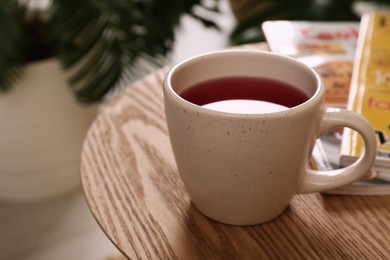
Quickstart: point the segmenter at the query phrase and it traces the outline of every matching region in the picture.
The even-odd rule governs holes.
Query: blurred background
[[[84,199],[80,184],[78,167],[83,137],[93,119],[109,100],[142,76],[164,65],[172,64],[194,55],[235,45],[265,41],[260,25],[266,20],[347,21],[359,21],[361,14],[374,10],[388,9],[390,0],[363,1],[339,0],[229,0],[181,0],[160,1],[156,0],[2,0],[0,11],[0,219],[0,259],[44,260],[81,259],[89,260],[121,259],[121,255],[99,228],[92,216]],[[32,85],[37,76],[28,69],[48,60],[55,61],[66,80],[69,103],[78,109],[88,109],[88,119],[75,119],[80,113],[73,108],[62,106],[57,108],[64,98],[65,93],[55,94],[47,89],[55,89],[57,80],[53,79],[46,90],[36,90]],[[59,139],[58,121],[66,123],[61,128],[65,133],[66,138],[73,138],[68,131],[79,131],[74,147],[68,149],[73,158],[62,156],[64,144],[74,142],[64,139],[57,147],[49,137]],[[56,169],[62,169],[71,163],[75,167],[59,176]],[[51,72],[45,68],[41,77],[49,79]],[[55,162],[51,155],[58,155],[56,166],[47,162]],[[92,114],[90,107],[97,108]]]

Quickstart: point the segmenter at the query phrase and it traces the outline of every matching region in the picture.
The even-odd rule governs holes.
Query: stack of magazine
[[[377,159],[372,168],[363,179],[356,182],[351,185],[327,192],[331,194],[360,195],[390,195],[390,13],[374,13],[364,15],[359,22],[266,21],[262,26],[270,51],[291,56],[296,58],[310,66],[320,74],[324,82],[326,89],[325,103],[329,106],[351,109],[363,115],[369,120],[376,132],[378,145]],[[356,132],[346,128],[332,130],[317,140],[312,156],[312,166],[322,171],[334,169],[350,165],[360,154],[364,146],[360,137]]]

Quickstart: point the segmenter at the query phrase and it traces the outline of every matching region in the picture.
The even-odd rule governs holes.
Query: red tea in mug
[[[270,103],[279,105],[283,107],[293,107],[303,103],[310,98],[301,90],[287,83],[277,80],[259,77],[236,76],[213,79],[201,82],[189,87],[179,94],[181,97],[192,103],[202,106],[212,103],[223,101],[235,100],[240,102],[230,103],[230,106],[245,105],[245,100],[258,101],[266,101],[263,103]],[[225,112],[234,112],[234,107],[233,109]],[[226,101],[224,105],[229,105]]]

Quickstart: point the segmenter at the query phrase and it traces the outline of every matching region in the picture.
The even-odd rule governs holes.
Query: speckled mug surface
[[[368,122],[357,113],[337,108],[327,108],[324,104],[325,89],[319,76],[309,67],[291,58],[268,52],[234,49],[203,54],[184,61],[174,66],[167,74],[164,83],[164,94],[165,110],[170,139],[178,170],[193,203],[203,214],[217,221],[234,225],[250,225],[263,223],[272,220],[285,210],[294,194],[324,191],[347,185],[361,178],[371,166],[375,158],[376,144],[374,133]],[[289,83],[305,92],[310,98],[306,102],[283,111],[259,114],[240,114],[214,111],[189,102],[178,95],[184,90],[198,82],[226,76],[250,76],[270,78]],[[346,168],[327,172],[319,172],[307,168],[309,156],[317,138],[334,127],[349,127],[360,133],[365,141],[366,151],[358,161]]]

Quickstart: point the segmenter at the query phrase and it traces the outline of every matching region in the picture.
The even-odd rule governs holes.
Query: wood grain
[[[296,195],[285,213],[273,221],[262,225],[239,227],[221,224],[205,217],[192,205],[178,174],[169,142],[163,106],[162,83],[167,69],[161,69],[137,82],[105,107],[91,127],[84,144],[82,155],[81,175],[86,198],[93,214],[101,227],[116,246],[130,259],[390,259],[390,196],[334,196],[318,194]]]

